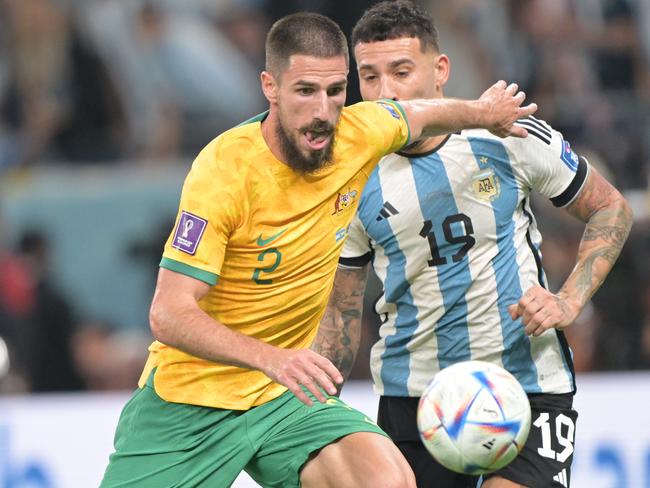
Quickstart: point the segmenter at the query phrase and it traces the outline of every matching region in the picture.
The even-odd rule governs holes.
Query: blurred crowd
[[[370,1],[271,0],[0,0],[0,178],[48,165],[116,165],[190,160],[216,134],[265,109],[266,105],[259,88],[259,71],[264,68],[264,36],[273,20],[297,10],[319,11],[335,19],[347,34]],[[451,56],[452,73],[446,95],[474,98],[498,78],[516,81],[540,107],[539,113],[624,192],[633,195],[638,221],[613,275],[568,333],[579,371],[650,368],[650,246],[648,182],[650,168],[650,0],[441,0],[420,2],[431,11],[439,28],[441,50]],[[9,372],[0,383],[0,391],[47,391],[133,388],[145,355],[149,337],[141,330],[132,333],[92,317],[79,317],[74,297],[65,297],[48,267],[50,241],[36,228],[12,242],[4,238],[0,224],[0,378],[7,364],[3,359],[6,344],[10,354]],[[571,269],[583,227],[541,201],[536,203],[539,224],[545,237],[544,262],[552,289],[557,289]],[[353,375],[367,378],[367,345],[374,340],[377,324],[369,305],[380,290],[370,290],[365,318],[366,340]],[[360,100],[353,65],[348,103]],[[157,254],[161,243],[151,244]]]

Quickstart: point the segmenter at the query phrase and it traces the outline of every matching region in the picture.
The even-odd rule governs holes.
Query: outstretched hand
[[[513,321],[521,317],[527,335],[539,336],[547,330],[553,328],[563,329],[575,321],[579,313],[579,308],[567,298],[552,293],[540,286],[533,286],[526,291],[517,304],[513,304],[508,307],[508,311]]]
[[[500,80],[485,91],[478,100],[485,104],[485,124],[481,124],[485,127],[492,133],[500,137],[506,137],[510,136],[521,137],[527,137],[528,133],[526,129],[520,126],[513,125],[517,120],[531,115],[537,111],[537,106],[534,102],[523,107],[522,104],[525,99],[525,93],[518,90],[518,86],[515,82],[509,85],[504,81]]]
[[[308,349],[297,349],[299,350],[274,348],[273,353],[267,357],[266,366],[262,371],[274,381],[285,386],[301,401],[309,406],[313,405],[312,401],[302,388],[303,386],[314,395],[320,403],[324,403],[326,398],[320,388],[334,396],[337,392],[336,384],[343,384],[343,377],[336,367],[326,358]]]

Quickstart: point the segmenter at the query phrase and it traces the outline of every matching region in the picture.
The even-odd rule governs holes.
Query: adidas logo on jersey
[[[376,219],[376,221],[382,221],[383,219],[387,219],[392,216],[399,214],[399,211],[393,207],[390,203],[391,202],[386,201],[383,206],[382,209]]]
[[[552,133],[550,128],[547,123],[532,116],[527,117],[522,119],[516,120],[515,125],[521,126],[527,130],[529,134],[539,139],[550,146],[552,138]]]
[[[565,487],[568,487],[568,481],[567,476],[566,469],[564,469],[552,478],[554,479],[552,480],[556,481]]]

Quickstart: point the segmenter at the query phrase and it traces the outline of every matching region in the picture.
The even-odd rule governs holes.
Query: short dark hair
[[[432,48],[439,53],[438,34],[432,16],[426,11],[409,0],[401,0],[391,1],[385,0],[367,9],[358,21],[352,31],[352,47],[356,46],[360,42],[368,43],[396,39],[405,37],[419,38],[422,51]]]
[[[332,20],[320,14],[307,12],[301,12],[286,16],[275,22],[268,33],[266,40],[266,70],[278,77],[288,64],[290,56],[299,54],[325,58],[329,58],[341,55],[345,57],[346,62],[349,66],[349,58],[347,40],[339,26]]]

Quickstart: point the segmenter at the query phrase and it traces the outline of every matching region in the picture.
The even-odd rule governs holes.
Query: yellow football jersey
[[[223,324],[244,334],[283,348],[308,348],[315,336],[331,290],[341,248],[365,184],[380,158],[399,149],[410,139],[408,126],[400,105],[390,101],[358,103],[343,109],[337,130],[333,155],[333,164],[313,175],[301,175],[274,157],[262,137],[260,117],[225,132],[210,143],[197,157],[184,183],[176,224],[165,246],[161,267],[193,277],[213,286],[199,302],[201,309]],[[287,389],[258,371],[207,361],[156,341],[149,348],[150,354],[141,379],[141,386],[155,366],[154,385],[157,393],[167,401],[238,410],[245,410],[276,398]]]

